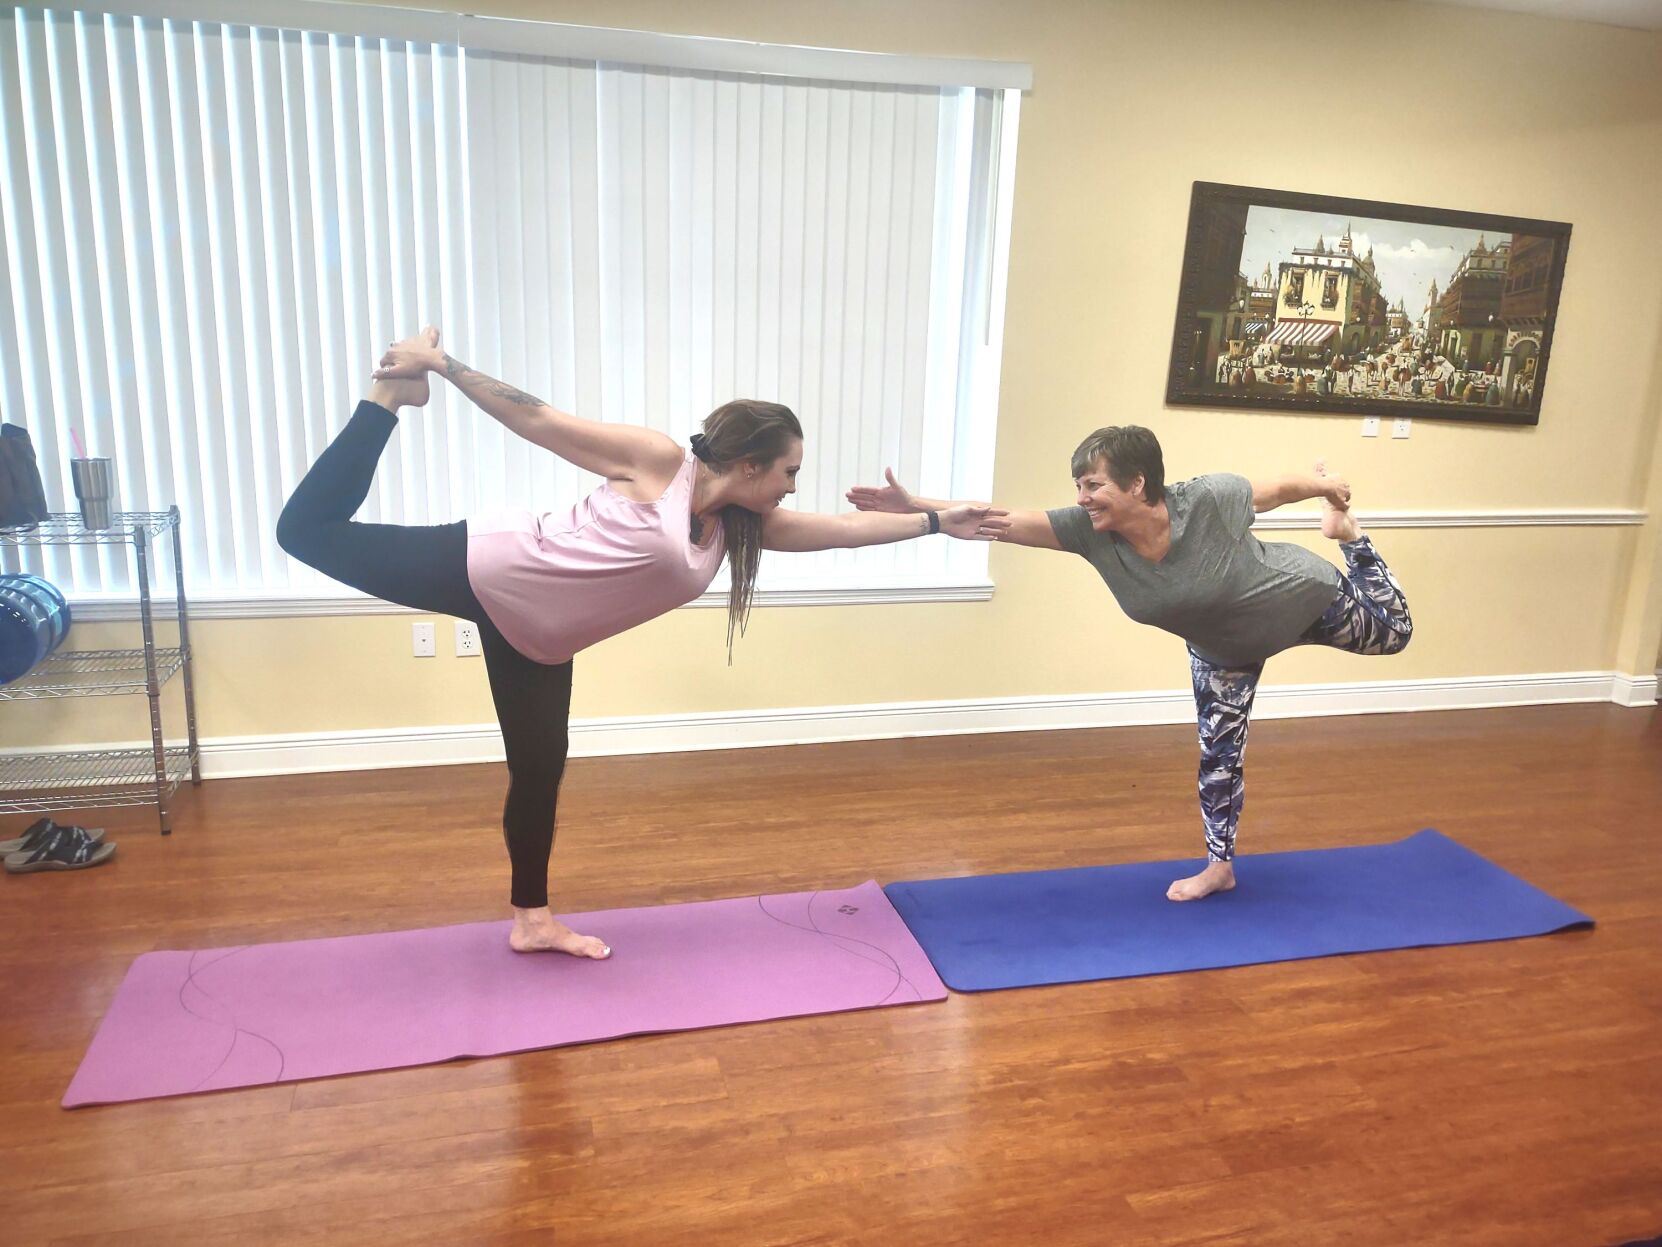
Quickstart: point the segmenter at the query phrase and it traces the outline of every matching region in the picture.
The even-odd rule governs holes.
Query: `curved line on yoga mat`
[[[759,909],[768,917],[777,923],[802,932],[816,934],[834,943],[838,949],[856,958],[892,971],[896,975],[897,983],[876,1002],[882,1004],[889,1000],[902,982],[911,988],[919,1001],[923,999],[920,991],[905,975],[894,956],[880,946],[858,938],[825,931],[813,923],[812,904],[823,894],[817,891],[810,896],[808,907],[810,926],[803,926],[790,922],[766,909],[763,896],[756,897]],[[872,949],[881,955],[884,960],[866,956],[855,950],[834,942],[843,940]]]
[[[809,897],[807,908],[807,920],[815,931],[833,940],[846,940],[853,943],[864,944],[878,952],[887,962],[896,975],[896,983],[877,1003],[887,1003],[899,989],[902,981],[911,987],[916,997],[921,1000],[921,992],[907,980],[899,965],[897,958],[885,948],[857,938],[823,930],[815,918],[813,910],[814,903],[822,897],[822,893],[817,891]]]
[[[809,926],[803,926],[789,921],[767,910],[761,896],[756,897],[759,907],[766,916],[780,924],[799,931],[816,934],[832,942],[838,949],[856,958],[892,971],[896,975],[897,983],[877,1003],[882,1003],[891,997],[901,981],[905,981],[921,999],[921,995],[900,970],[897,960],[881,946],[854,937],[826,931],[819,927],[812,917],[812,903],[820,897],[821,893],[815,892],[810,896],[808,904]],[[884,960],[866,956],[856,950],[835,942],[842,941],[874,949]]]
[[[227,1026],[231,1029],[230,1043],[214,1068],[193,1087],[191,1091],[199,1091],[223,1068],[235,1049],[238,1039],[245,1034],[266,1044],[276,1053],[278,1060],[278,1072],[269,1082],[274,1083],[281,1081],[286,1065],[286,1057],[280,1046],[267,1037],[243,1028],[236,1023],[235,1016],[223,1002],[206,990],[196,978],[198,951],[192,951],[188,957],[186,975],[179,988],[177,998],[182,1010],[187,1014],[212,1025]],[[224,1009],[230,1020],[224,1021],[206,1016],[192,1009],[186,1004],[184,994],[187,987],[195,989],[208,1001]],[[201,967],[203,971],[214,968],[238,953],[247,951],[250,945],[228,950],[224,955]]]
[[[194,981],[198,951],[192,951],[188,956],[186,973],[178,987],[177,1000],[182,1011],[189,1016],[194,1017],[211,1025],[229,1027],[231,1032],[230,1043],[217,1065],[201,1082],[205,1082],[224,1065],[235,1045],[236,1033],[234,1018],[230,1021],[205,1015],[194,1010],[186,1003],[185,993],[188,988],[194,988],[211,1004],[219,1005],[229,1015],[229,1009]]]
[[[222,1018],[210,1017],[191,1008],[185,1000],[185,993],[188,988],[195,987],[208,1003],[224,1008],[223,1004],[204,990],[194,981],[195,961],[198,953],[194,951],[188,954],[187,971],[178,988],[177,997],[178,1004],[183,1012],[213,1025],[234,1027],[233,1023]]]

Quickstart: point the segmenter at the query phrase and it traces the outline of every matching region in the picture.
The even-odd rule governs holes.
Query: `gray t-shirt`
[[[1251,482],[1235,474],[1213,474],[1166,486],[1166,499],[1171,527],[1170,550],[1158,564],[1141,557],[1118,533],[1097,533],[1082,506],[1059,508],[1046,512],[1062,548],[1087,558],[1104,579],[1122,609],[1133,620],[1176,633],[1204,658],[1220,666],[1250,666],[1291,645],[1331,604],[1340,581],[1337,569],[1317,555],[1289,543],[1261,543],[1250,531],[1254,516]]]

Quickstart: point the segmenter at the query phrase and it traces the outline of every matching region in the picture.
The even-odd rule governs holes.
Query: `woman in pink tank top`
[[[1007,526],[1004,512],[969,504],[916,516],[860,512],[829,515],[782,510],[802,462],[802,430],[793,412],[777,403],[742,400],[723,405],[707,418],[687,449],[656,430],[584,420],[468,367],[441,350],[436,329],[390,345],[353,416],[295,489],[278,521],[277,538],[285,552],[349,586],[413,609],[450,614],[478,623],[492,697],[501,724],[510,778],[502,823],[512,871],[513,949],[605,958],[611,950],[601,937],[576,933],[555,918],[548,907],[547,874],[567,745],[573,655],[579,650],[694,599],[708,587],[725,558],[731,573],[728,646],[745,627],[762,550],[809,551],[889,543],[938,532],[969,540],[994,540]],[[423,407],[429,398],[429,373],[438,373],[512,432],[605,480],[592,494],[560,513],[500,512],[437,526],[366,524],[350,519],[364,501],[401,407]]]

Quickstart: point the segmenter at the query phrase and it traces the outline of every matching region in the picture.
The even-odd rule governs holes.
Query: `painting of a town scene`
[[[1169,402],[1537,424],[1570,228],[1562,224],[1196,182],[1167,396]]]

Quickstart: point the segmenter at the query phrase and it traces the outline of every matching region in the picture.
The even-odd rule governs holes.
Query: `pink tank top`
[[[545,664],[564,663],[580,650],[695,599],[710,586],[723,558],[723,543],[720,528],[705,548],[690,541],[690,506],[696,460],[689,450],[682,466],[659,500],[643,503],[629,500],[605,483],[564,512],[504,512],[468,517],[468,572],[470,584],[489,617],[511,645],[528,659]]]

